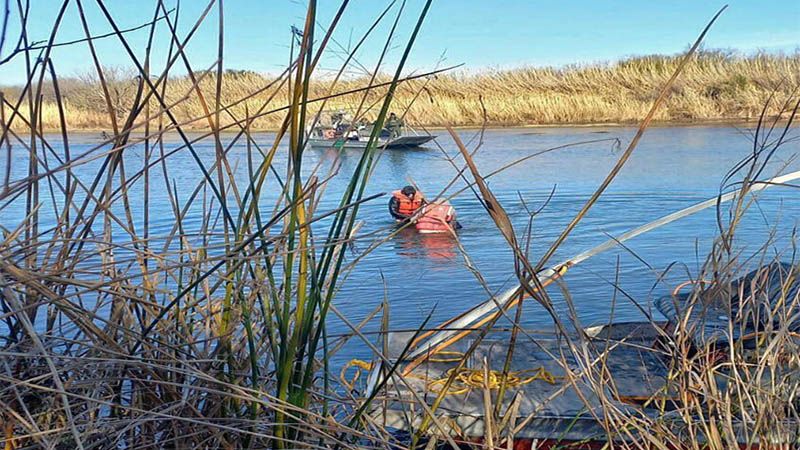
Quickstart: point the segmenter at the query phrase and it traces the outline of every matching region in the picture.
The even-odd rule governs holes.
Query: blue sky
[[[686,49],[723,2],[699,1],[525,1],[521,0],[493,1],[434,0],[408,65],[409,70],[431,69],[438,64],[464,64],[468,70],[613,61],[627,56],[658,53],[673,54]],[[290,24],[302,28],[307,3],[293,0],[224,0],[225,37],[225,68],[278,73],[289,58]],[[800,47],[800,1],[774,1],[732,0],[729,7],[707,37],[705,47],[734,49],[749,53],[758,50],[793,52]],[[343,47],[359,38],[390,1],[386,0],[352,0],[334,36]],[[202,70],[212,64],[216,56],[218,11],[216,5],[186,49],[196,70]],[[156,1],[130,0],[105,0],[106,5],[121,28],[133,27],[150,21]],[[61,77],[88,73],[92,67],[86,43],[56,48],[51,56]],[[47,40],[61,0],[34,0],[31,7],[29,37],[33,40]],[[423,0],[408,0],[390,54],[389,64],[395,63],[423,4]],[[399,0],[357,58],[366,66],[371,68],[401,2]],[[130,66],[129,59],[115,37],[95,41],[103,63],[112,66]],[[208,0],[182,0],[179,22],[180,34],[185,35],[208,4]],[[74,0],[69,5],[56,43],[84,37]],[[18,56],[0,68],[0,84],[14,84],[24,80],[24,58]],[[106,33],[111,29],[94,0],[83,0],[92,34]],[[320,30],[329,23],[339,3],[335,0],[320,0],[319,15]],[[154,50],[155,67],[166,59],[167,37],[162,26]],[[329,55],[322,60],[322,71],[339,68],[341,55],[336,44],[331,44]],[[144,29],[127,35],[141,58],[148,31]],[[1,56],[7,55],[14,43],[16,17],[11,17],[12,24]],[[176,0],[164,0],[170,8]]]

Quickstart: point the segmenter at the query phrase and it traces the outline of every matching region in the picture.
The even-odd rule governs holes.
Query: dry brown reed
[[[28,60],[27,85],[0,96],[0,148],[6,149],[0,205],[3,215],[0,260],[0,414],[3,448],[346,448],[385,447],[395,440],[383,428],[371,426],[363,405],[329,377],[326,317],[343,273],[344,248],[354,234],[358,205],[377,197],[363,194],[376,157],[378,126],[354,173],[342,174],[346,187],[328,211],[319,209],[328,182],[339,175],[336,168],[304,170],[305,128],[314,115],[309,106],[337,98],[338,88],[332,81],[324,95],[310,90],[312,76],[348,1],[319,35],[315,1],[309,3],[304,29],[292,38],[293,60],[279,78],[251,80],[246,91],[233,92],[227,83],[241,86],[242,78],[223,70],[224,7],[221,1],[211,0],[188,34],[176,33],[177,11],[171,16],[162,1],[152,2],[153,20],[145,24],[151,38],[141,53],[132,48],[108,4],[64,0],[45,46],[27,42],[28,3],[20,0],[14,12],[22,30],[10,57]],[[85,37],[70,44],[89,46],[95,73],[87,80],[61,80],[50,57],[66,8],[76,8]],[[404,65],[430,5],[428,1],[419,12],[408,37],[394,29],[378,42],[405,42],[393,76],[350,87],[350,98],[369,97],[375,118],[382,124],[404,72]],[[85,12],[91,5],[128,56],[132,73],[106,68],[92,42],[97,38]],[[219,55],[213,67],[195,70],[183,51],[205,20],[218,20]],[[107,131],[99,144],[71,153],[70,140],[80,118]],[[168,40],[157,43],[169,49],[163,72],[150,72],[155,27],[168,30]],[[246,148],[247,179],[237,181],[229,154],[236,144]],[[166,233],[152,234],[153,218],[167,203],[175,225]],[[280,125],[278,135],[259,142],[250,133],[257,119]],[[198,178],[188,181],[172,164],[179,151],[192,161]],[[409,11],[391,1],[374,21],[399,20]],[[197,144],[213,143],[212,155],[200,155]],[[61,132],[53,137],[42,131],[52,123]],[[174,70],[193,74],[187,77],[170,77]],[[323,227],[319,236],[312,235],[312,223]],[[289,162],[282,174],[272,163]],[[203,130],[190,139],[187,129]]]
[[[428,79],[410,82],[399,89],[396,97],[397,105],[410,105],[408,117],[411,124],[419,126],[519,126],[541,124],[577,124],[634,123],[646,114],[658,91],[678,64],[679,56],[653,56],[627,58],[616,63],[572,66],[561,68],[525,68],[489,71],[447,73]],[[755,120],[771,94],[787,95],[800,81],[800,53],[743,55],[721,51],[701,51],[672,89],[670,97],[654,118],[656,122],[719,121]],[[62,80],[62,95],[68,123],[75,130],[109,130],[110,126],[96,76],[88,76]],[[274,78],[244,70],[227,70],[222,82],[221,99],[223,105],[229,105],[243,98],[251,99],[230,109],[237,117],[244,116],[246,107],[251,107],[270,94],[251,95],[257,88],[272,82]],[[111,68],[108,83],[113,86],[113,101],[123,109],[130,102],[136,83],[130,73]],[[169,102],[176,101],[194,87],[189,76],[172,76],[165,93]],[[58,129],[59,120],[51,89],[46,88],[42,118],[45,129]],[[195,97],[181,102],[174,112],[181,122],[202,116],[203,107]],[[258,117],[250,127],[254,130],[277,130],[282,123],[276,115]],[[339,97],[327,103],[327,108],[352,110],[361,100],[359,95]],[[310,84],[312,97],[321,97],[330,92],[331,81],[323,77]],[[365,85],[367,78],[351,78],[337,82],[337,90],[342,92]],[[208,95],[215,90],[216,74],[209,74],[200,83],[200,89]],[[369,95],[372,102],[380,98],[382,92],[376,89]],[[12,97],[20,88],[4,87],[6,94]],[[203,123],[193,123],[188,126],[203,127]],[[421,92],[420,101],[412,101]],[[287,98],[283,91],[278,98]]]

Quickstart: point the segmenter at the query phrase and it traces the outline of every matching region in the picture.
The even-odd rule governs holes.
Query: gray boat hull
[[[386,148],[393,149],[418,147],[434,139],[437,136],[427,135],[419,136],[402,136],[385,141],[378,141],[377,148]],[[329,148],[366,149],[368,141],[336,139],[321,139],[311,138],[308,142],[311,147],[320,148]]]

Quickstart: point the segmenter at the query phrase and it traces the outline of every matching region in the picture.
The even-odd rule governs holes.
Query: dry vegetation
[[[387,237],[380,237],[350,260],[346,249],[356,232],[358,215],[377,156],[377,126],[353,173],[306,171],[304,128],[323,95],[358,88],[351,96],[334,96],[326,107],[366,109],[381,123],[390,109],[403,109],[418,94],[411,116],[441,123],[473,124],[482,122],[481,94],[491,121],[510,123],[645,119],[636,138],[621,155],[617,166],[546,254],[534,262],[520,244],[531,236],[518,236],[469,156],[476,151],[459,144],[464,160],[454,160],[454,181],[471,173],[489,213],[515,252],[517,275],[524,290],[621,169],[651,120],[661,118],[752,116],[775,86],[779,95],[797,85],[798,57],[757,56],[745,59],[705,53],[696,59],[640,58],[609,67],[560,71],[528,70],[470,76],[442,75],[432,80],[403,81],[404,66],[430,2],[417,15],[416,28],[402,39],[404,53],[383,88],[371,88],[366,79],[326,85],[311,81],[326,39],[312,34],[317,20],[312,1],[294,61],[281,78],[271,81],[248,73],[223,73],[221,64],[192,78],[169,76],[183,67],[180,36],[171,35],[169,63],[163,73],[135,77],[97,65],[94,69],[103,79],[61,80],[59,96],[52,87],[55,72],[46,47],[23,89],[5,91],[0,146],[6,151],[0,209],[19,219],[0,222],[0,442],[8,449],[31,448],[422,448],[427,437],[443,431],[436,423],[436,407],[423,419],[432,424],[407,440],[376,421],[370,412],[376,398],[338,384],[329,361],[348,337],[373,350],[375,360],[385,359],[380,340],[362,336],[358,324],[340,342],[327,335],[326,320],[337,311],[335,299],[345,274]],[[794,317],[798,293],[786,288],[784,303],[795,309],[781,312],[752,354],[732,347],[725,360],[712,359],[717,349],[692,347],[680,327],[665,338],[677,388],[687,394],[671,422],[629,411],[603,410],[608,440],[617,439],[622,429],[634,437],[622,447],[667,449],[666,440],[687,448],[729,449],[739,439],[732,424],[744,423],[752,442],[772,436],[787,419],[796,419],[798,383],[774,368],[796,373],[797,353],[787,317]],[[752,156],[731,172],[728,186],[742,189],[728,215],[720,213],[720,236],[701,274],[708,282],[696,285],[690,301],[699,303],[720,292],[730,300],[730,281],[748,263],[730,247],[738,220],[750,204],[747,190],[763,179],[764,165],[791,135],[777,121],[760,123]],[[101,128],[109,131],[107,139],[92,148],[70,153],[70,129]],[[246,148],[247,180],[236,180],[227,154],[237,143]],[[608,397],[602,372],[575,373],[575,381],[593,385],[602,400]],[[192,157],[197,177],[190,180],[172,164],[177,151]],[[155,236],[151,215],[171,211],[172,229]],[[792,118],[797,111],[796,97],[790,103],[771,102],[768,109]],[[254,138],[251,129],[278,128],[275,138]],[[215,154],[198,156],[197,142],[213,143]],[[716,376],[733,378],[728,391],[716,391]],[[345,187],[341,192],[326,191],[326,184],[337,176]],[[543,289],[531,294],[546,307],[549,301]],[[754,286],[752,301],[756,303],[765,287]],[[186,129],[202,129],[202,137],[188,137]],[[42,134],[43,127],[61,130],[57,135]],[[130,52],[133,66],[147,67]],[[24,170],[10,174],[11,160]],[[683,82],[671,83],[685,67]],[[568,324],[568,318],[553,317],[555,323]],[[287,163],[279,175],[275,161]],[[238,132],[221,139],[221,130]],[[123,32],[113,37],[127,45]],[[165,142],[167,132],[179,142]],[[218,3],[213,14],[225,14]],[[687,432],[672,427],[677,420]]]
[[[679,60],[677,56],[647,56],[626,59],[613,64],[549,68],[525,68],[498,71],[448,72],[428,78],[410,81],[399,89],[395,101],[398,109],[410,105],[408,116],[410,123],[422,126],[478,126],[484,123],[483,106],[487,110],[488,125],[507,126],[543,124],[631,123],[637,121],[646,114],[657,92],[674,70]],[[665,106],[656,113],[655,121],[735,121],[756,119],[771,94],[786,95],[800,82],[800,53],[786,55],[760,54],[745,56],[719,51],[703,51],[675,84]],[[79,130],[109,130],[110,126],[101,89],[95,74],[60,81],[69,128]],[[222,105],[231,105],[274,80],[253,72],[229,70],[223,74]],[[132,103],[136,82],[130,71],[106,68],[107,81],[112,88],[112,99],[120,116]],[[169,81],[166,97],[173,103],[185,97],[194,86],[188,76],[178,76]],[[196,97],[190,97],[174,108],[174,113],[182,122],[203,116],[203,107]],[[58,114],[51,89],[45,88],[45,103],[42,111],[44,128],[58,129]],[[332,99],[327,107],[353,110],[361,100],[361,95],[351,95]],[[282,121],[278,115],[271,114],[255,119],[251,128],[276,130]],[[261,93],[229,109],[235,117],[244,117],[246,104],[251,107],[268,97],[271,93]],[[366,85],[368,77],[338,81],[334,92],[343,92]],[[331,81],[318,81],[311,84],[311,97],[321,97],[331,92]],[[207,97],[213,94],[216,85],[215,74],[209,74],[199,83]],[[368,97],[371,102],[377,102],[384,93],[376,88]],[[283,91],[272,104],[276,109],[288,94]],[[6,87],[6,95],[15,96],[20,88]],[[193,123],[192,127],[202,127],[204,123]]]

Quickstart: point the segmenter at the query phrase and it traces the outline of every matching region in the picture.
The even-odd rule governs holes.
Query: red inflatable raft
[[[456,214],[454,209],[447,201],[438,201],[424,205],[415,221],[415,228],[420,233],[454,233],[455,218]]]

